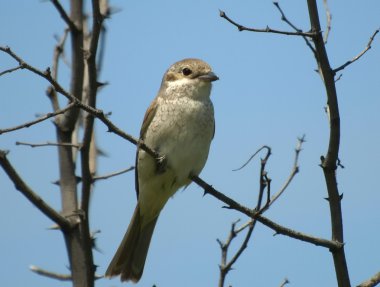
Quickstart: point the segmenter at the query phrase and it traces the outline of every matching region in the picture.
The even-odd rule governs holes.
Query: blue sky
[[[125,131],[137,137],[145,110],[156,94],[164,72],[175,61],[189,57],[201,58],[209,63],[220,78],[214,85],[212,96],[215,107],[216,133],[208,160],[201,177],[221,191],[249,207],[255,204],[258,187],[258,160],[240,172],[231,172],[263,144],[271,146],[273,153],[267,167],[274,191],[278,190],[289,174],[292,165],[297,137],[305,134],[307,139],[300,157],[300,171],[285,194],[265,215],[287,227],[326,238],[330,237],[329,209],[325,200],[326,192],[322,171],[318,165],[320,156],[327,151],[328,123],[323,109],[326,101],[322,82],[314,70],[316,65],[312,54],[301,38],[277,35],[241,32],[219,17],[219,8],[241,24],[261,28],[267,26],[289,31],[271,1],[199,1],[114,1],[110,4],[119,10],[107,23],[107,47],[100,79],[111,83],[99,93],[98,107],[112,113],[111,120]],[[342,130],[340,157],[345,168],[338,170],[339,190],[344,193],[343,208],[347,260],[353,286],[379,271],[380,214],[379,205],[380,138],[379,134],[380,112],[380,39],[376,38],[370,51],[360,60],[344,70],[341,80],[336,83],[340,106]],[[247,220],[242,214],[221,208],[222,204],[210,196],[203,197],[202,189],[193,185],[170,200],[161,215],[154,234],[143,277],[138,286],[215,286],[218,281],[219,247],[215,238],[226,239],[231,224],[235,219]],[[32,264],[57,272],[66,273],[68,262],[61,233],[47,230],[52,224],[15,189],[4,173],[0,170],[0,224],[2,231],[0,242],[1,266],[0,286],[37,285],[43,287],[57,286],[57,282],[31,273],[27,267]],[[258,223],[248,248],[228,277],[226,283],[235,286],[278,286],[286,276],[293,286],[336,286],[332,258],[327,250],[281,236],[273,236],[273,231]],[[0,2],[0,45],[7,45],[31,64],[43,69],[51,65],[55,35],[62,35],[65,25],[49,1],[19,1]],[[94,252],[99,275],[104,272],[126,229],[135,204],[134,175],[130,173],[96,184],[91,209],[91,230],[101,230],[97,241],[100,252]],[[9,158],[28,184],[55,208],[60,209],[59,189],[50,182],[57,180],[56,149],[51,147],[33,149],[15,145],[16,140],[37,143],[55,140],[54,127],[49,120],[40,125],[0,136],[0,149],[10,150]],[[337,67],[363,50],[373,32],[379,27],[380,2],[376,0],[359,1],[329,2],[333,20],[327,49],[332,67]],[[46,82],[25,70],[0,77],[0,128],[10,127],[34,119],[35,114],[50,112],[50,104],[45,94]],[[99,160],[99,175],[122,169],[134,164],[135,146],[110,133],[100,122],[96,124],[96,133],[99,145],[108,155]],[[309,23],[306,2],[299,1],[279,1],[287,16],[300,28],[308,31]],[[16,66],[13,60],[0,53],[0,70]],[[96,286],[122,286],[116,279],[96,281]],[[68,88],[67,66],[61,64],[60,82]],[[325,16],[321,9],[321,23],[325,28]]]

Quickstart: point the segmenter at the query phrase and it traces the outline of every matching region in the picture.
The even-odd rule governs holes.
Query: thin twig
[[[223,287],[226,277],[228,273],[232,268],[232,266],[237,260],[246,248],[249,240],[252,234],[254,227],[256,221],[251,221],[249,228],[245,237],[240,247],[233,257],[232,257],[227,264],[227,256],[230,245],[235,237],[236,237],[238,233],[235,227],[239,220],[232,223],[230,232],[227,239],[225,243],[219,240],[217,240],[220,246],[222,251],[222,255],[221,264],[219,267],[220,270],[219,287]],[[239,228],[239,232],[244,229]]]
[[[251,225],[253,220],[251,218],[250,220],[240,226],[239,228],[235,229],[235,233],[238,234],[242,231],[246,229],[249,225]]]
[[[24,68],[21,66],[16,66],[18,67],[11,68],[6,70],[2,72],[0,72],[0,76],[3,76],[4,74],[11,73],[17,70],[22,69]]]
[[[0,150],[0,164],[8,176],[14,184],[17,190],[18,190],[26,197],[43,213],[49,218],[60,226],[62,230],[68,230],[72,228],[72,223],[52,208],[24,182],[12,165],[8,160],[6,156],[7,152]]]
[[[64,20],[70,29],[71,31],[76,32],[78,29],[75,24],[70,18],[59,1],[57,0],[51,0],[52,4],[55,6],[63,20]]]
[[[331,27],[332,15],[329,8],[327,0],[323,0],[323,4],[325,9],[326,15],[326,30],[323,37],[325,45],[326,44],[327,44],[329,34],[331,30]]]
[[[75,104],[75,105],[88,112],[97,118],[102,122],[108,127],[108,131],[114,133],[135,145],[139,145],[139,148],[143,150],[153,157],[158,158],[161,156],[157,152],[149,148],[143,141],[132,136],[124,132],[120,129],[108,119],[102,110],[96,109],[90,106],[83,103],[66,90],[55,80],[51,76],[50,70],[49,68],[44,72],[30,65],[17,55],[8,47],[1,47],[0,45],[0,50],[8,54],[18,62],[24,68],[30,71],[47,80],[51,84],[53,85],[56,91],[64,96]]]
[[[285,285],[290,283],[290,281],[286,278],[285,277],[283,281],[280,286],[280,287],[284,287]]]
[[[60,40],[57,40],[58,42],[56,46],[55,46],[53,58],[52,69],[51,75],[53,79],[57,80],[58,78],[58,71],[59,61],[60,57],[64,54],[64,47],[68,34],[69,30],[67,27],[64,31],[63,35]],[[53,86],[49,86],[47,89],[46,93],[52,105],[53,110],[56,111],[60,109],[59,102],[57,98],[57,94]]]
[[[75,106],[75,103],[70,103],[64,108],[55,112],[45,114],[45,115],[40,117],[37,119],[20,125],[13,127],[4,129],[0,129],[0,135],[4,133],[10,132],[21,129],[30,127],[31,126],[44,121],[50,118],[64,113],[69,110]]]
[[[248,243],[253,233],[253,231],[256,225],[257,219],[253,217],[248,223],[237,229],[236,228],[236,222],[232,224],[232,226],[229,237],[225,244],[221,244],[222,256],[222,261],[220,267],[219,287],[223,287],[225,282],[226,277],[230,270],[232,270],[232,267],[243,253],[246,248],[248,247]],[[257,201],[255,210],[260,210],[262,202],[263,195],[266,188],[269,198],[270,190],[270,180],[265,169],[266,169],[266,165],[271,154],[271,148],[267,146],[263,146],[254,153],[250,158],[240,169],[246,166],[261,150],[266,149],[267,151],[265,157],[261,160],[261,164],[259,174],[260,181],[259,182],[259,193]],[[227,263],[227,253],[231,243],[234,238],[243,230],[249,227],[246,234],[240,246],[235,253]]]
[[[271,148],[269,146],[265,145],[260,148],[252,155],[250,157],[243,165],[238,168],[233,170],[234,171],[238,171],[242,169],[248,165],[251,161],[258,153],[264,149],[267,149],[267,154],[271,155]]]
[[[340,74],[339,75],[335,80],[335,84],[337,82],[342,78],[343,74],[342,73]]]
[[[273,3],[280,13],[281,15],[281,20],[285,22],[286,23],[297,32],[300,33],[304,32],[303,31],[295,26],[286,16],[279,4],[278,2],[273,2]],[[316,35],[313,32],[312,36],[309,36],[301,35],[303,38],[307,46],[310,48],[314,55],[315,55],[315,49],[310,42],[308,38],[308,37],[311,38]]]
[[[58,79],[58,69],[59,59],[64,52],[64,48],[67,38],[69,30],[69,29],[66,28],[63,33],[62,37],[59,40],[57,39],[58,42],[56,46],[55,46],[53,58],[52,73],[52,78],[57,79]]]
[[[278,224],[263,216],[257,211],[244,206],[222,193],[218,191],[198,176],[191,176],[191,180],[199,186],[203,188],[205,194],[209,194],[218,199],[227,205],[227,208],[236,210],[244,214],[253,219],[258,219],[256,220],[273,230],[278,234],[280,234],[306,242],[319,246],[322,246],[331,250],[338,250],[342,248],[344,244],[340,242],[316,237],[287,228]]]
[[[115,172],[100,176],[95,176],[93,177],[93,181],[108,179],[112,177],[120,175],[126,173],[135,169],[135,168],[136,167],[132,166],[131,167],[124,169],[120,171]]]
[[[34,265],[30,265],[29,268],[31,271],[39,275],[44,276],[49,278],[54,279],[61,281],[72,281],[72,276],[69,274],[62,274],[46,270]],[[97,275],[95,275],[95,280],[103,278],[103,276]]]
[[[302,136],[302,137],[298,139],[297,145],[295,149],[295,156],[293,166],[290,174],[285,182],[278,192],[271,198],[269,203],[264,207],[265,210],[269,208],[283,193],[287,188],[292,181],[295,176],[299,171],[299,164],[298,166],[299,155],[302,150],[302,145],[305,141],[305,135]]]
[[[313,37],[315,33],[309,32],[298,32],[283,31],[272,29],[271,28],[267,26],[267,27],[263,29],[251,28],[246,27],[240,24],[239,24],[227,16],[225,12],[221,10],[220,11],[220,16],[236,27],[237,27],[239,31],[249,31],[253,32],[270,33],[280,34],[287,35],[300,36]]]
[[[15,145],[20,145],[29,146],[33,148],[37,147],[54,146],[67,146],[79,149],[82,147],[79,145],[68,143],[58,143],[54,142],[38,143],[32,143],[22,142],[16,141]]]
[[[59,280],[62,281],[70,281],[72,280],[72,276],[69,274],[62,274],[46,270],[41,268],[34,265],[29,266],[29,268],[31,271],[39,275],[53,279]]]
[[[377,29],[372,35],[364,50],[356,56],[342,65],[332,71],[336,74],[339,70],[340,71],[346,68],[346,67],[360,59],[371,47],[373,41],[378,33],[379,33],[380,29]]]
[[[369,279],[364,282],[360,283],[362,284],[357,285],[357,287],[373,287],[379,284],[380,282],[380,272],[378,272]]]

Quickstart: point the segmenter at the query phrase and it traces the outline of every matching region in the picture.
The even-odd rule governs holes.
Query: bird
[[[140,138],[147,146],[155,151],[160,155],[159,159],[154,158],[138,146],[136,154],[135,185],[137,196],[137,204],[128,228],[106,272],[104,277],[120,276],[120,281],[130,281],[137,283],[142,276],[149,247],[156,223],[160,213],[169,199],[182,187],[186,188],[191,182],[190,176],[198,176],[204,167],[208,157],[211,143],[215,133],[214,107],[210,97],[213,82],[219,79],[208,64],[202,60],[193,58],[188,58],[177,62],[170,66],[164,75],[157,96],[151,103],[145,114],[140,133]]]

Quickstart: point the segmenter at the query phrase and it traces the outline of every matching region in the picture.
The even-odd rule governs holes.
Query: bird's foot
[[[156,163],[156,172],[159,174],[161,174],[165,172],[167,168],[167,159],[165,155],[158,157]]]

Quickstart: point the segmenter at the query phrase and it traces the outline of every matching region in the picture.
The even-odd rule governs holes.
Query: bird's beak
[[[198,79],[211,82],[218,80],[219,80],[218,76],[216,76],[216,74],[212,72],[209,72],[209,73],[199,76]]]

